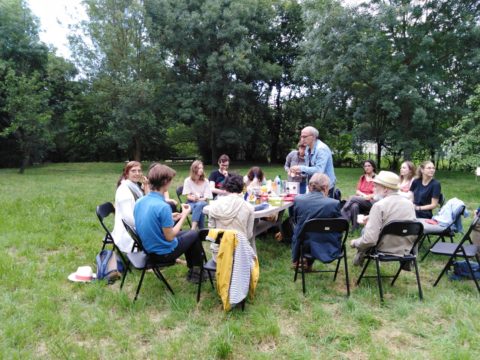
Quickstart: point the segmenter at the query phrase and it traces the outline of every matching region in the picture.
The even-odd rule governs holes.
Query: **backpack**
[[[449,275],[452,280],[471,279],[472,279],[472,275],[471,274],[468,265],[466,261],[454,261],[453,264],[453,274]],[[474,273],[474,275],[476,279],[480,279],[480,267],[478,263],[474,262],[470,262],[470,264]]]
[[[96,256],[97,274],[97,279],[106,279],[108,282],[110,284],[121,278],[121,274],[125,271],[123,262],[117,256],[115,252],[111,250],[103,250]]]

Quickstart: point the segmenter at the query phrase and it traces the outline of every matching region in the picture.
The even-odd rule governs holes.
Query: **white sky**
[[[57,55],[67,58],[70,58],[69,46],[67,37],[69,33],[68,25],[76,23],[86,18],[86,14],[80,0],[26,0],[31,10],[40,20],[40,39],[48,45],[53,45],[57,50]]]
[[[40,39],[48,45],[53,45],[57,50],[57,55],[70,59],[71,54],[69,50],[68,41],[67,37],[69,32],[68,25],[76,23],[81,20],[86,18],[86,14],[80,0],[26,0],[31,10],[40,20]],[[354,5],[360,4],[363,0],[342,0],[343,3]]]

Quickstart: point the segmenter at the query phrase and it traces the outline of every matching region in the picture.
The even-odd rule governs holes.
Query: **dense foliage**
[[[467,168],[475,166],[475,159],[466,160],[465,153],[475,138],[476,100],[466,103],[480,82],[480,3],[472,0],[447,1],[374,0],[352,8],[332,0],[84,0],[88,19],[78,25],[70,40],[74,64],[56,56],[38,39],[38,20],[31,14],[24,0],[0,0],[0,166],[24,166],[37,161],[67,161],[149,159],[196,156],[213,163],[220,153],[227,153],[237,160],[281,162],[298,140],[298,130],[309,123],[320,129],[322,139],[332,147],[337,164],[348,162],[352,155],[362,151],[362,143],[371,142],[377,146],[377,162],[386,153],[393,168],[401,158],[449,158],[452,165]]]

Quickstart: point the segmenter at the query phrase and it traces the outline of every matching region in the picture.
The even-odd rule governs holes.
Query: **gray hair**
[[[329,177],[326,175],[322,173],[316,173],[310,178],[309,183],[310,191],[315,192],[313,191],[319,192],[328,191],[330,183]]]
[[[311,126],[308,126],[303,129],[305,131],[307,131],[317,139],[318,139],[319,133],[319,131],[315,128]]]

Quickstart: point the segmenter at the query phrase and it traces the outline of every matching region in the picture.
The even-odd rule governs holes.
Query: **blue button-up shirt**
[[[336,179],[334,171],[332,153],[330,149],[326,144],[321,141],[317,139],[314,148],[310,150],[309,146],[306,147],[305,158],[306,165],[300,167],[303,175],[307,175],[309,180],[315,173],[324,173],[329,177],[330,181],[330,189],[334,187],[336,182]]]

